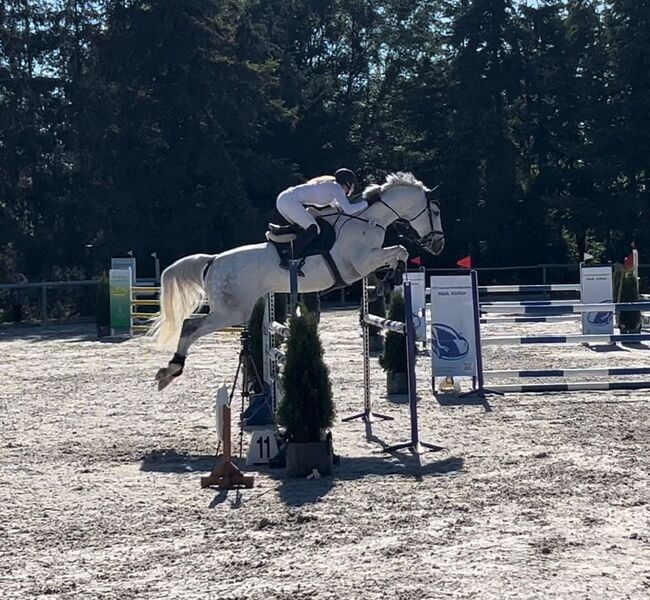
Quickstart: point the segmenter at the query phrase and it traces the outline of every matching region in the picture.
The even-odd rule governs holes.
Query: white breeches
[[[290,192],[283,192],[277,197],[276,206],[278,211],[288,222],[297,224],[305,230],[315,224],[320,234],[320,229],[315,219],[307,210],[302,203],[293,198]]]

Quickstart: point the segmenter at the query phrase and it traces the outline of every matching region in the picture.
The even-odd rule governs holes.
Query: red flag
[[[421,257],[419,256],[417,256],[410,259],[410,261],[411,263],[416,265],[421,266],[422,262]]]
[[[467,256],[457,261],[456,264],[462,268],[471,269],[471,256]]]

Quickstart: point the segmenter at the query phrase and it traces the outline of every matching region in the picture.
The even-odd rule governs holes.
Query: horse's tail
[[[178,341],[184,320],[200,307],[205,297],[204,280],[204,275],[206,268],[214,259],[214,255],[196,254],[179,259],[164,270],[161,277],[160,300],[160,316],[156,318],[150,331],[150,335],[155,336],[159,347],[166,348]]]

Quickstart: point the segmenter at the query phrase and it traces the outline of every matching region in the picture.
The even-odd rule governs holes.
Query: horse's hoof
[[[395,271],[395,272],[392,277],[391,280],[394,286],[401,286],[403,282],[404,277],[403,276],[403,272],[399,271]]]
[[[162,391],[164,389],[173,381],[173,377],[169,377],[165,378],[162,378],[158,379],[158,391]]]
[[[385,287],[384,282],[380,280],[381,281],[378,281],[374,287],[374,292],[369,300],[372,301],[384,295],[385,293]]]
[[[180,373],[174,372],[168,367],[164,369],[158,369],[155,379],[158,383],[158,391],[164,390],[174,379],[180,375]]]

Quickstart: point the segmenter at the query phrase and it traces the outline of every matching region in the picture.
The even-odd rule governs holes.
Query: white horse
[[[284,293],[290,292],[289,273],[280,267],[277,250],[272,243],[266,242],[236,248],[216,255],[196,254],[181,258],[163,271],[161,280],[160,313],[152,331],[161,346],[165,347],[177,341],[176,352],[166,368],[159,369],[156,377],[160,391],[181,374],[189,347],[201,336],[247,321],[257,300],[269,292]],[[439,255],[445,245],[439,206],[428,189],[410,173],[390,174],[383,185],[370,186],[362,194],[369,204],[367,209],[354,217],[338,214],[326,218],[334,227],[336,239],[330,253],[344,283],[349,285],[384,267],[397,270],[405,268],[409,252],[401,245],[382,248],[387,227],[396,221],[408,223],[425,249],[433,254]],[[299,292],[304,293],[323,291],[339,283],[321,255],[307,257],[303,267],[304,276],[299,279]],[[206,298],[210,308],[209,314],[191,316]]]

